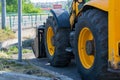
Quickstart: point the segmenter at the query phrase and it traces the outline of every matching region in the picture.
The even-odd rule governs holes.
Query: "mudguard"
[[[52,13],[52,14],[57,23],[57,26],[60,27],[70,27],[69,16],[69,14],[66,10],[62,9],[53,9],[49,11]]]
[[[42,58],[46,57],[45,49],[44,42],[44,27],[45,29],[44,25],[40,25],[40,26],[36,28],[36,36],[32,44],[32,48],[36,58]]]

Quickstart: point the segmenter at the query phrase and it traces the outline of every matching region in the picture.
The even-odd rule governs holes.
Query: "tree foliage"
[[[17,1],[19,0],[6,0],[6,8],[7,12],[9,12],[16,13],[17,11],[17,10],[18,6],[17,8],[18,2]]]
[[[37,8],[35,8],[33,4],[32,4],[30,0],[22,0],[22,9],[23,13],[37,13],[41,11]],[[17,13],[18,9],[18,0],[6,0],[7,7],[6,5],[7,14],[8,13]]]
[[[39,9],[34,7],[32,3],[24,3],[23,9],[23,13],[39,13],[41,11]]]

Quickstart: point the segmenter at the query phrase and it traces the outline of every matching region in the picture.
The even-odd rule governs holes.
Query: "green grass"
[[[22,63],[15,61],[17,60],[12,59],[12,57],[11,57],[5,53],[1,51],[0,54],[0,71],[14,72],[28,74],[30,75],[41,76],[47,77],[54,78],[55,76],[47,72],[40,69],[39,67],[32,65],[33,64],[28,61],[29,60],[24,59],[26,60],[22,60]]]
[[[29,60],[25,59],[21,61],[25,64],[22,64],[18,62],[15,61],[17,60],[12,59],[14,58],[10,56],[12,55],[17,54],[18,48],[17,50],[17,46],[12,46],[8,49],[8,53],[4,52],[5,51],[0,51],[0,71],[14,72],[28,74],[30,75],[41,76],[47,77],[54,78],[55,76],[49,73],[42,70],[38,67],[31,64],[33,63],[29,62]],[[26,49],[23,49],[24,54],[25,53],[28,53],[30,51]],[[14,54],[13,53],[14,51]]]
[[[24,49],[23,48],[22,53],[32,53],[32,50],[26,49]]]
[[[32,75],[38,76],[42,76],[47,77],[54,78],[54,75],[51,74],[42,70],[39,68],[30,64],[30,62],[26,60],[22,60],[27,64],[21,64],[11,59],[5,58],[0,58],[0,71],[4,71],[13,72],[22,73]]]
[[[9,55],[16,54],[18,54],[18,47],[16,46],[11,46],[6,53]],[[22,53],[32,53],[32,50],[28,49],[22,49]]]
[[[4,51],[0,51],[0,58],[8,58],[8,56]]]
[[[10,39],[16,38],[15,37],[15,33],[8,28],[4,29],[5,30],[1,29],[0,30],[0,42]]]
[[[16,54],[18,53],[18,49],[17,46],[11,46],[6,53],[9,55]]]

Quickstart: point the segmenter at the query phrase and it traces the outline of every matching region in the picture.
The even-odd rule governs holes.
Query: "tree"
[[[24,3],[23,6],[23,13],[39,13],[41,11],[39,9],[34,7],[32,3]]]
[[[34,6],[31,2],[30,0],[22,0],[22,7],[23,13],[38,13],[39,11],[39,9],[34,7]],[[18,0],[6,0],[7,8],[6,6],[7,13],[17,13],[18,7]]]
[[[8,13],[10,12],[15,13],[16,13],[18,9],[18,0],[6,0],[6,6],[7,4],[6,9]]]

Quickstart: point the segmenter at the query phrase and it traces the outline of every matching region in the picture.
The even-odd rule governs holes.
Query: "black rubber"
[[[70,63],[71,59],[71,58],[70,54],[65,51],[66,47],[68,47],[70,45],[69,42],[69,37],[68,37],[70,32],[70,28],[64,28],[66,27],[61,28],[63,27],[58,28],[57,25],[56,21],[55,20],[51,15],[50,17],[48,17],[45,27],[45,45],[47,57],[48,57],[50,62],[52,66],[57,67],[62,67],[66,66]],[[53,29],[54,31],[54,40],[55,52],[53,56],[51,56],[48,50],[46,39],[46,36],[47,30],[50,25]]]
[[[101,79],[103,74],[107,72],[107,66],[108,54],[107,56],[108,52],[108,19],[107,15],[108,16],[107,12],[104,12],[100,10],[94,9],[89,9],[91,10],[87,10],[87,11],[81,14],[83,15],[79,17],[78,21],[75,26],[75,39],[74,43],[75,41],[74,49],[75,57],[78,70],[82,78],[82,80],[103,80],[105,79]],[[78,51],[78,38],[80,33],[83,28],[85,28],[85,27],[89,28],[91,31],[94,37],[95,49],[94,47],[95,54],[95,58],[93,66],[91,68],[87,69],[83,66],[79,58]],[[106,80],[108,80],[107,78]]]

